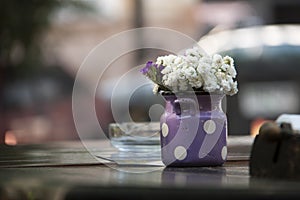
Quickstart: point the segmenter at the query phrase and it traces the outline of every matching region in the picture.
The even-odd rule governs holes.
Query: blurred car
[[[300,58],[300,25],[266,25],[261,26],[229,30],[209,34],[204,37],[198,42],[201,47],[210,54],[215,53],[219,53],[222,55],[228,55],[234,58],[236,68],[238,73],[237,78],[239,91],[237,95],[231,97],[227,97],[227,110],[229,134],[233,135],[248,134],[257,134],[260,125],[267,120],[274,120],[282,113],[296,114],[300,113],[300,68],[299,64]]]

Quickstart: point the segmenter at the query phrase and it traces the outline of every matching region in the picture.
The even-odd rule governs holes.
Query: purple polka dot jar
[[[227,155],[227,118],[222,109],[222,100],[225,95],[221,94],[211,94],[204,92],[187,92],[175,94],[166,92],[160,92],[166,101],[165,106],[165,110],[161,117],[160,122],[161,134],[160,132],[162,161],[167,166],[220,166],[226,161]]]

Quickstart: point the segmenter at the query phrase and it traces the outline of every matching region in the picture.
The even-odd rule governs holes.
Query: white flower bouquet
[[[198,46],[186,50],[183,55],[174,55],[172,54],[158,57],[155,62],[151,61],[147,62],[146,66],[140,70],[142,74],[143,74],[155,83],[153,91],[156,95],[160,90],[173,92],[194,91],[199,91],[219,93],[229,95],[233,95],[238,92],[237,85],[237,81],[235,80],[237,73],[234,64],[234,60],[229,56],[222,57],[221,55],[215,54],[211,56],[204,54]]]

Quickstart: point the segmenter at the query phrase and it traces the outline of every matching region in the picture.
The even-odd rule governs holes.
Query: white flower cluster
[[[190,90],[194,88],[198,89],[200,88],[207,92],[220,92],[229,95],[233,95],[238,92],[237,83],[234,79],[236,77],[237,73],[234,66],[234,61],[231,57],[227,56],[223,57],[221,55],[217,54],[210,56],[203,54],[199,48],[200,47],[196,47],[186,50],[185,55],[170,55],[158,57],[155,63],[164,67],[162,71],[162,82],[166,87],[175,92],[180,91],[185,91]]]

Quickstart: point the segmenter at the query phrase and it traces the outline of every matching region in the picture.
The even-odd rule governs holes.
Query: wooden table
[[[173,168],[167,168],[163,166],[131,165],[120,165],[107,161],[100,162],[90,152],[100,152],[111,147],[107,141],[90,141],[89,144],[96,145],[89,153],[79,141],[75,142],[63,142],[50,144],[27,145],[12,147],[0,146],[0,199],[7,197],[11,199],[157,199],[169,199],[173,198],[180,199],[225,199],[278,199],[300,199],[300,182],[294,181],[259,179],[249,176],[249,160],[244,158],[228,160],[223,166],[215,167]],[[242,140],[236,140],[237,142],[229,143],[228,154],[233,155],[241,153],[247,154],[252,146],[248,144],[243,144]],[[145,170],[149,172],[136,173]],[[100,148],[97,144],[101,144]]]

